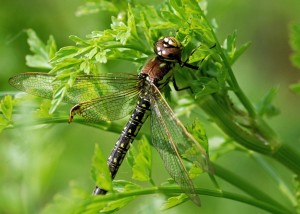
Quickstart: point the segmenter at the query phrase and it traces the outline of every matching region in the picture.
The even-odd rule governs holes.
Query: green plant
[[[39,109],[34,124],[44,124],[61,123],[67,121],[67,115],[61,116],[61,112],[57,111],[65,92],[71,85],[78,74],[97,74],[101,72],[98,65],[113,60],[124,60],[134,62],[139,69],[152,53],[152,43],[161,36],[170,35],[176,36],[185,47],[183,57],[201,68],[197,71],[188,71],[188,69],[176,68],[178,77],[183,86],[188,82],[192,88],[193,94],[180,95],[180,99],[172,99],[172,95],[166,93],[171,105],[175,107],[179,115],[188,115],[191,110],[200,107],[210,118],[227,136],[223,143],[211,152],[211,156],[216,158],[230,151],[235,150],[249,156],[258,162],[260,166],[265,167],[267,172],[280,178],[275,169],[265,160],[263,156],[268,156],[277,161],[290,170],[295,176],[295,191],[294,195],[287,188],[283,188],[282,194],[288,197],[291,202],[290,206],[281,203],[248,182],[235,173],[221,167],[212,160],[216,176],[228,182],[243,191],[246,195],[215,189],[209,190],[197,187],[197,193],[211,196],[227,198],[246,203],[273,213],[296,213],[291,206],[298,207],[297,193],[299,184],[300,160],[299,151],[294,151],[287,145],[281,142],[276,134],[265,121],[265,116],[271,116],[277,113],[271,102],[276,93],[276,89],[272,89],[255,109],[236,81],[231,67],[234,63],[248,47],[249,43],[236,48],[236,31],[229,35],[222,46],[218,40],[215,33],[216,27],[205,16],[204,2],[171,0],[158,6],[124,5],[118,5],[104,1],[89,1],[85,6],[81,7],[79,13],[86,13],[96,11],[104,8],[111,11],[123,11],[118,18],[112,17],[111,29],[93,32],[84,39],[74,36],[69,36],[77,45],[64,47],[57,51],[54,39],[50,37],[47,44],[43,44],[32,30],[27,30],[29,38],[28,42],[34,55],[26,57],[29,67],[51,69],[50,73],[57,75],[57,80],[64,82],[56,91],[51,103],[44,103]],[[147,138],[141,137],[138,148],[134,149],[129,157],[129,161],[133,169],[135,180],[147,180],[154,185],[147,188],[128,181],[113,181],[113,188],[123,190],[103,197],[94,197],[78,187],[73,187],[73,192],[67,197],[57,196],[53,204],[49,206],[43,211],[51,213],[55,212],[93,213],[98,211],[109,212],[118,210],[140,195],[159,193],[169,195],[182,193],[181,189],[176,186],[155,185],[151,177],[151,163],[143,158],[151,156]],[[9,96],[1,101],[1,128],[8,128],[12,126],[12,113],[13,105],[22,106],[22,101],[16,98],[13,102]],[[96,148],[93,166],[93,180],[99,179],[97,169],[105,168],[106,164],[100,150]],[[101,129],[117,133],[121,133],[122,127],[119,123],[104,122],[97,124],[87,124]],[[183,194],[177,197],[170,197],[163,208],[170,208],[188,200]],[[206,141],[204,136],[202,127],[198,123],[189,130],[202,141]],[[103,176],[99,182],[111,184],[106,180],[107,176]],[[232,95],[238,100],[233,104],[231,100]],[[23,125],[14,120],[14,127]],[[86,124],[78,118],[75,122]],[[189,58],[190,54],[194,50],[196,51]],[[281,187],[286,185],[280,181]],[[47,112],[54,113],[51,117]]]

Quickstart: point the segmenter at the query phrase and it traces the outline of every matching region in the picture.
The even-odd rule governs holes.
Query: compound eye
[[[169,60],[174,61],[172,60],[178,61],[176,60],[180,60],[181,52],[181,43],[173,37],[164,37],[156,42],[154,50],[157,55],[162,57],[162,59]]]
[[[164,37],[163,41],[164,47],[179,47],[181,46],[179,41],[174,37]]]

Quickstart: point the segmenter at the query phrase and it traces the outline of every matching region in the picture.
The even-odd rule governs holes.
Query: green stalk
[[[216,95],[212,96],[207,96],[202,99],[197,101],[200,106],[227,135],[240,144],[245,147],[256,152],[267,155],[274,158],[282,164],[291,170],[298,175],[300,174],[300,154],[298,154],[296,150],[291,149],[288,145],[282,144],[275,139],[269,139],[268,141],[258,136],[254,133],[250,133],[246,130],[239,126],[234,120],[234,118],[231,114],[231,112],[229,112],[216,101]]]
[[[106,202],[108,203],[119,199],[139,196],[140,195],[147,195],[160,193],[165,194],[183,193],[182,189],[178,187],[153,187],[149,188],[145,188],[121,193],[113,194],[108,195],[103,197],[92,197],[84,201],[84,202],[79,205],[85,209],[79,212],[90,212],[89,208],[94,210],[97,209],[97,203],[99,203],[99,206]],[[293,212],[286,210],[282,210],[282,209],[264,202],[260,200],[255,199],[246,197],[242,195],[225,191],[221,191],[211,190],[200,188],[196,188],[196,192],[197,194],[209,196],[229,199],[251,205],[256,207],[267,211],[274,214],[292,214]],[[93,204],[93,206],[89,207],[90,204]]]
[[[249,195],[258,200],[268,203],[273,206],[281,209],[286,210],[287,214],[289,211],[284,207],[276,201],[274,200],[266,194],[259,189],[247,182],[243,179],[237,175],[225,169],[217,164],[213,163],[212,162],[215,174],[215,175],[221,178],[236,187],[240,189]]]
[[[223,61],[224,64],[227,70],[227,72],[229,76],[230,81],[228,81],[228,84],[234,89],[233,91],[236,95],[245,108],[248,112],[251,117],[254,118],[256,117],[256,113],[251,103],[245,95],[238,84],[238,83],[234,75],[230,64],[226,56],[223,51],[215,33],[209,22],[200,7],[200,12],[202,17],[205,21],[210,30],[210,32],[213,37],[214,41],[216,44],[216,46],[218,53]]]

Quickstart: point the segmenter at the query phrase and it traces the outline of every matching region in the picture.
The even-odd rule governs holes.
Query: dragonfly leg
[[[104,195],[108,192],[106,190],[99,188],[101,187],[96,186],[93,192],[93,195]]]
[[[192,88],[189,86],[181,88],[179,88],[176,82],[176,80],[173,76],[172,80],[174,88],[176,91],[180,91],[189,89],[193,94]]]

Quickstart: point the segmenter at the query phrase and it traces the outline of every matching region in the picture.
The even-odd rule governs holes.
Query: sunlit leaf
[[[30,67],[46,69],[51,69],[52,65],[50,64],[50,60],[54,55],[56,51],[56,44],[54,39],[53,36],[50,36],[48,41],[47,44],[44,44],[34,31],[31,29],[27,29],[26,32],[28,36],[28,40],[27,40],[30,47],[30,49],[33,53],[33,55],[27,55],[26,58],[26,64]]]
[[[188,196],[185,194],[180,194],[180,195],[168,198],[168,199],[163,205],[161,208],[163,210],[169,209],[173,207],[177,206],[183,203],[188,200]]]
[[[54,57],[56,52],[57,52],[57,47],[54,37],[51,35],[50,35],[48,40],[47,43],[46,48],[48,55],[49,59],[53,58]]]
[[[136,180],[143,181],[147,181],[151,179],[151,173],[152,157],[150,144],[148,143],[147,139],[144,135],[141,140],[139,140],[134,144],[137,145],[137,148],[131,148],[130,150],[128,159],[130,164],[132,165],[132,169],[133,173],[132,178]]]
[[[101,11],[104,11],[117,12],[118,10],[114,3],[109,1],[103,1],[104,0],[100,1],[94,2],[89,1],[82,5],[77,9],[76,14],[78,16],[87,15],[97,13]]]
[[[116,192],[122,192],[135,191],[142,188],[142,187],[137,184],[134,183],[129,181],[123,180],[115,180],[111,183],[113,183],[113,187]]]
[[[98,145],[96,144],[92,163],[92,167],[91,172],[93,180],[96,181],[97,186],[98,186],[108,191],[112,189],[111,176],[108,167],[106,158],[103,155]]]
[[[38,118],[49,118],[51,117],[51,113],[50,115],[49,112],[51,105],[51,101],[49,100],[43,100],[42,104],[41,102],[40,108],[37,110],[36,114],[37,113]]]
[[[114,212],[120,209],[125,206],[130,202],[136,198],[137,197],[132,196],[130,197],[128,197],[117,200],[112,201],[107,203],[105,207],[99,211],[102,213],[109,213]]]
[[[190,127],[187,127],[187,129],[193,136],[197,141],[206,151],[208,154],[208,140],[204,129],[199,120],[196,119]]]
[[[12,119],[12,115],[13,105],[12,97],[8,95],[9,96],[5,96],[0,102],[0,111],[6,119],[10,121]]]
[[[300,68],[300,26],[299,24],[295,24],[290,27],[290,44],[294,52],[291,56],[291,60],[294,66]]]
[[[290,89],[294,91],[295,92],[300,95],[300,83],[298,83],[290,85]]]
[[[294,197],[296,200],[296,205],[297,203],[296,207],[297,213],[300,213],[300,179],[299,175],[295,175],[294,178],[294,182],[293,182],[295,189],[294,193]]]

